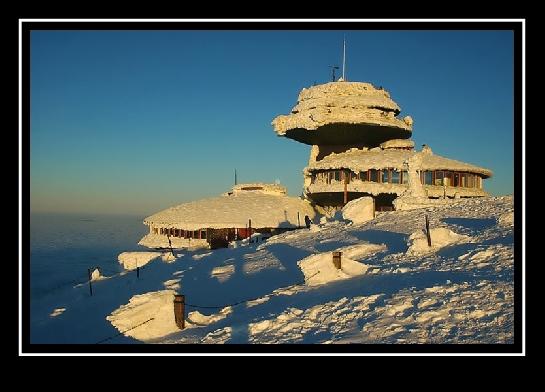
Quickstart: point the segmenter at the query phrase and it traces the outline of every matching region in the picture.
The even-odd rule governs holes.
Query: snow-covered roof
[[[255,191],[243,191],[181,204],[167,209],[145,218],[144,223],[161,227],[171,227],[189,230],[196,230],[202,228],[244,228],[250,219],[253,228],[291,228],[305,225],[305,214],[311,219],[315,218],[315,212],[310,203],[300,198],[285,196],[287,195]]]
[[[446,170],[477,173],[489,178],[493,175],[491,170],[466,163],[436,155],[430,152],[425,153],[407,150],[398,150],[392,149],[382,150],[377,148],[368,151],[358,150],[352,150],[342,153],[333,153],[325,157],[321,160],[313,163],[306,168],[307,171],[334,169],[350,169],[356,172],[371,169],[396,168],[400,170],[404,170],[404,162],[418,154],[421,156],[421,170]]]
[[[287,137],[308,144],[347,144],[367,141],[372,144],[394,138],[402,138],[411,136],[413,120],[408,115],[404,119],[396,118],[401,109],[390,97],[389,93],[381,88],[376,88],[370,83],[344,82],[332,82],[305,88],[300,92],[297,103],[288,115],[279,115],[271,122],[278,135]]]
[[[255,192],[261,192],[269,194],[283,195],[287,195],[287,188],[279,184],[259,183],[243,183],[245,184],[240,184],[233,186],[232,190],[227,193]]]
[[[380,144],[380,147],[383,149],[407,148],[414,148],[414,141],[413,141],[409,139],[392,139],[387,141]]]

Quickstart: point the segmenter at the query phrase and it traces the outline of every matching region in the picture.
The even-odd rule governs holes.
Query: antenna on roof
[[[234,173],[234,185],[237,185],[237,172],[235,168]]]
[[[339,66],[335,66],[331,65],[329,66],[332,70],[332,81],[334,82],[336,78],[335,77],[335,69],[339,69]]]
[[[345,52],[346,47],[346,43],[345,36],[343,36],[343,61],[342,76],[343,82],[345,79],[345,66],[346,50]]]

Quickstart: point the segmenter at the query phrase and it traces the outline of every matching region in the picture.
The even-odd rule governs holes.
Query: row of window
[[[169,228],[152,228],[152,233],[162,235],[180,238],[184,238],[189,239],[187,238],[198,239],[207,239],[206,234],[207,234],[206,230],[201,230],[189,231],[181,229]]]
[[[420,174],[421,183],[425,185],[437,185],[441,186],[443,185],[453,187],[478,188],[482,188],[482,177],[476,174],[470,173],[447,171],[422,171]]]
[[[313,173],[311,179],[311,183],[319,182],[329,184],[340,182],[350,183],[352,181],[357,181],[381,183],[404,184],[408,184],[408,175],[407,171],[399,171],[392,168],[379,170],[373,169],[365,171],[356,172],[341,170],[333,170]],[[442,171],[424,171],[420,172],[420,179],[422,184],[427,185],[434,185],[455,187],[476,188],[482,188],[482,177],[475,174],[440,170]]]
[[[381,169],[383,170],[369,169],[371,170],[357,172],[339,170],[319,172],[312,175],[311,182],[314,183],[317,181],[329,184],[337,182],[344,182],[349,183],[355,181],[400,184],[406,184],[408,179],[408,175],[406,171],[398,171],[394,169]]]

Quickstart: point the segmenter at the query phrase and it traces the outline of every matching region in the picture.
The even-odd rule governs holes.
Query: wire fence
[[[123,335],[128,332],[137,328],[155,319],[156,318],[151,318],[139,324],[128,329],[111,336],[107,338],[101,340],[95,343],[96,344],[100,344],[117,337]]]
[[[197,305],[186,303],[183,304],[187,307],[205,309],[221,309],[230,306],[236,306],[240,304],[257,300],[264,297],[254,297],[256,298],[247,299],[233,303],[220,306],[209,306]],[[106,338],[99,341],[94,344],[99,344],[113,339],[139,327],[155,319],[156,318],[151,318],[143,322],[128,329]],[[301,285],[305,283],[313,277],[320,273],[319,271],[307,278],[288,287],[295,287]]]
[[[230,306],[235,306],[248,302],[255,301],[264,297],[261,296],[257,297],[240,301],[234,303],[222,305],[223,306],[209,306],[197,305],[191,304],[186,302],[185,305],[187,307],[197,308],[208,309],[221,309]],[[319,271],[307,278],[292,285],[287,287],[294,287],[299,286],[304,284],[313,277],[319,274],[321,272]]]

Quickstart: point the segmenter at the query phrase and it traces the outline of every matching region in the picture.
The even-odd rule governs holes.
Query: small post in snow
[[[250,218],[248,222],[249,238],[249,243],[252,243],[252,231],[251,220]]]
[[[179,329],[183,330],[185,327],[185,295],[175,294],[174,297],[174,312],[176,325],[177,325]]]
[[[91,270],[92,269],[88,268],[89,287],[90,292],[90,296],[94,295],[93,294],[92,288],[92,284],[91,279],[92,281],[92,275]]]
[[[341,260],[342,252],[338,251],[335,251],[331,254],[333,254],[333,263],[336,269],[341,269]]]
[[[301,227],[300,222],[300,215],[298,210],[297,214],[298,224],[298,228],[299,228]]]
[[[426,232],[428,244],[429,247],[433,246],[432,245],[431,240],[431,236],[430,232],[428,216],[426,215],[425,214],[426,226]]]
[[[343,171],[344,188],[343,197],[343,205],[346,205],[348,202],[347,186],[348,182],[348,175],[346,171]]]

